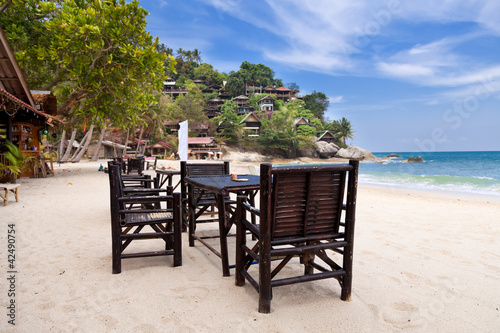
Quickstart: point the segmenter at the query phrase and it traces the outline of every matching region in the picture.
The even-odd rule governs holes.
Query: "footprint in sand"
[[[419,318],[419,309],[415,306],[406,302],[402,301],[391,304],[380,309],[379,316],[380,320],[385,323],[397,328],[401,329],[406,328],[416,328],[424,326],[422,322]]]

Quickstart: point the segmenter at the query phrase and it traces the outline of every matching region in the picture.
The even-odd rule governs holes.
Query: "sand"
[[[183,266],[174,268],[171,257],[129,259],[122,262],[122,274],[111,275],[111,248],[108,175],[97,171],[100,162],[84,162],[55,166],[55,177],[40,179],[21,179],[20,202],[10,201],[8,207],[0,207],[0,308],[0,332],[330,332],[342,330],[348,332],[500,332],[500,258],[498,243],[500,236],[500,200],[482,197],[465,197],[448,194],[401,190],[374,186],[359,185],[354,260],[354,272],[352,302],[340,301],[340,287],[334,279],[275,288],[271,314],[258,314],[258,296],[251,286],[235,287],[234,276],[223,278],[219,260],[208,250],[199,244],[192,248],[188,246],[187,235],[183,233]],[[13,223],[15,231],[15,297],[7,296],[12,284],[7,280],[11,275],[7,255],[8,233]],[[256,162],[232,161],[232,172],[245,173]],[[15,300],[15,327],[8,323],[9,302]],[[161,161],[160,165],[178,167],[178,161]],[[234,239],[230,238],[230,253],[234,253]]]

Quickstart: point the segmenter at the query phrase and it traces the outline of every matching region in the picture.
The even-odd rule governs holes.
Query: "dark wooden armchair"
[[[136,187],[140,187],[153,188],[151,187],[159,188],[159,181],[157,178],[153,178],[149,175],[142,174],[126,174],[123,167],[123,162],[112,160],[114,161],[108,161],[108,171],[111,165],[117,165],[120,167],[121,175],[122,186],[128,188]]]
[[[109,169],[112,240],[112,268],[113,274],[121,273],[121,259],[154,256],[173,255],[173,266],[182,266],[181,241],[181,199],[179,193],[172,193],[172,187],[166,189],[137,187],[127,188],[123,187],[119,165],[110,165]],[[129,247],[132,240],[161,239],[165,242],[165,249],[156,251],[136,252]]]
[[[140,175],[142,175],[145,168],[145,158],[143,157],[139,157],[135,158],[129,158],[127,162],[127,174],[129,174],[134,171],[138,171],[136,172]]]
[[[260,210],[249,205],[243,196],[238,196],[237,209],[236,270],[235,275],[236,285],[243,286],[247,279],[259,294],[259,312],[266,313],[270,312],[273,287],[334,277],[341,285],[341,300],[350,300],[351,294],[352,268],[355,215],[357,185],[358,161],[350,161],[349,164],[330,164],[310,166],[276,167],[266,163],[261,165],[260,202]],[[297,276],[286,276],[278,275],[285,265],[300,261],[304,266],[304,273]],[[246,243],[246,233],[248,229],[258,240],[251,249]],[[252,215],[258,215],[260,224],[255,225],[247,218]]]
[[[185,177],[204,176],[212,176],[229,175],[230,171],[230,166],[229,161],[200,163],[188,163],[182,160],[180,165],[181,171],[181,191],[183,206],[183,220],[186,227],[188,224],[188,187],[184,179]],[[214,222],[219,220],[213,216],[218,216],[215,210],[216,204],[216,199],[213,193],[201,193],[195,188],[196,195],[201,197],[198,203],[195,218],[198,223],[205,222]],[[203,220],[199,219],[204,216]]]

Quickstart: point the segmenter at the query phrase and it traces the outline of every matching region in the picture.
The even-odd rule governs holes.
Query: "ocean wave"
[[[442,190],[450,192],[467,193],[491,195],[500,195],[500,181],[489,177],[465,177],[441,175],[421,175],[399,174],[387,174],[383,175],[369,174],[360,174],[359,179],[360,183],[364,183],[368,184],[417,189],[424,190]]]

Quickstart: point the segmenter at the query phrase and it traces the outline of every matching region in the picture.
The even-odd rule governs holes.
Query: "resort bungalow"
[[[327,131],[326,131],[322,133],[321,133],[318,138],[319,141],[324,141],[330,143],[334,142],[336,141],[334,136],[331,132]]]
[[[245,135],[249,137],[258,137],[260,134],[261,121],[258,118],[253,112],[250,113],[245,116],[245,118],[239,123],[244,125]]]
[[[264,111],[274,112],[274,102],[276,99],[271,95],[267,95],[258,100],[257,102],[259,106],[259,110]]]
[[[223,152],[221,147],[210,137],[188,137],[188,154],[198,159],[220,159]]]
[[[309,119],[305,117],[297,117],[299,118],[294,118],[293,123],[294,121],[295,128],[297,128],[301,126],[302,125],[309,125]]]

